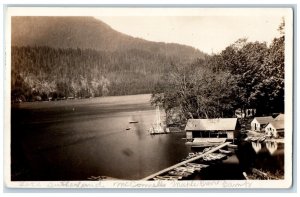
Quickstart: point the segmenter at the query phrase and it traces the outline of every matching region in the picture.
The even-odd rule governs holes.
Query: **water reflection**
[[[269,151],[272,156],[278,148],[278,143],[274,141],[275,142],[269,141],[267,142],[266,143],[266,147],[268,151]]]
[[[262,147],[261,143],[257,142],[252,142],[252,146],[255,152],[258,153],[260,151]]]
[[[271,155],[273,155],[276,151],[278,148],[278,143],[275,141],[269,141],[265,142],[265,144],[266,148]],[[251,142],[252,147],[255,152],[257,153],[261,151],[263,144],[257,141],[258,142]]]
[[[246,172],[250,172],[252,168],[261,169],[275,173],[275,172],[284,170],[284,143],[274,142],[276,141],[254,142],[250,142],[242,141],[239,145],[238,149],[236,150],[236,154],[238,158],[241,169]]]

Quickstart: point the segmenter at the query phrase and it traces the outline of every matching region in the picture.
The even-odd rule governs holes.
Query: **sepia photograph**
[[[5,98],[5,182],[7,187],[34,188],[227,188],[288,188],[292,185],[293,115],[293,8],[268,8],[154,8],[64,7],[7,7],[5,30],[6,77],[5,88],[8,92]]]

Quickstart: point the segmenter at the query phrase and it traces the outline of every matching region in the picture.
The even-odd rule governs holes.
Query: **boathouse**
[[[216,119],[189,119],[187,123],[185,128],[186,134],[186,138],[188,142],[197,143],[221,143],[226,141],[227,140],[233,141],[234,139],[234,132],[241,128],[240,127],[238,123],[237,118],[220,118]]]
[[[271,116],[267,116],[263,117],[256,117],[252,120],[251,125],[251,130],[254,131],[261,131],[265,128],[268,123],[274,121],[273,117]]]

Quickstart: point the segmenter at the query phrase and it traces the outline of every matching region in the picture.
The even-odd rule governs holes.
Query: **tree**
[[[274,39],[268,51],[268,53],[264,60],[263,64],[261,65],[260,72],[262,80],[254,87],[254,91],[252,95],[253,100],[257,101],[257,106],[261,113],[284,112],[284,36]]]
[[[196,64],[182,66],[174,65],[167,78],[166,84],[170,85],[163,90],[163,93],[159,92],[154,92],[152,95],[152,103],[154,104],[163,106],[167,114],[167,117],[173,117],[173,113],[178,113],[184,123],[187,119],[194,118],[209,118],[228,117],[232,117],[234,108],[232,100],[234,99],[234,91],[236,88],[236,81],[228,71],[223,71],[215,72],[210,68],[207,67],[206,62],[198,61],[199,65],[194,65]]]

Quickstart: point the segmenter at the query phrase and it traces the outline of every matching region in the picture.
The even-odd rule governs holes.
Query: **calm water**
[[[85,180],[92,176],[107,176],[122,179],[134,180],[143,178],[180,161],[192,150],[184,144],[185,133],[174,133],[167,135],[150,135],[148,130],[155,121],[155,109],[149,103],[150,95],[136,95],[132,96],[106,97],[80,100],[72,100],[52,102],[23,103],[12,106],[12,154],[12,180]],[[256,153],[250,143],[241,143],[237,153],[223,162],[208,168],[194,178],[207,180],[220,179],[243,179],[242,172],[247,171],[250,167],[263,168],[270,170],[282,170],[284,157],[282,145],[271,155],[264,144]],[[138,124],[130,124],[129,121],[138,121]],[[125,129],[130,127],[130,131]]]
[[[148,130],[155,120],[155,109],[149,103],[150,95],[140,95],[136,96],[130,96],[98,98],[83,100],[73,100],[54,102],[32,103],[23,103],[12,108],[12,177],[16,180],[85,180],[89,177],[103,175],[123,179],[139,179],[178,162],[187,155],[188,149],[184,144],[184,133],[176,133],[168,135],[150,135]],[[138,124],[129,124],[129,121],[138,121]],[[131,127],[130,131],[125,129]]]

